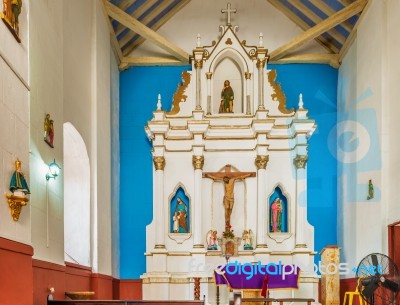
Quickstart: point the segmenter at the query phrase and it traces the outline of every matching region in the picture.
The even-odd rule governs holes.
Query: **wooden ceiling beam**
[[[161,3],[154,9],[144,18],[139,21],[143,24],[146,25],[152,20],[155,18],[164,10],[171,4],[172,4],[174,0],[165,0]],[[130,31],[119,40],[121,47],[124,48],[129,41],[137,34],[131,31]]]
[[[153,30],[156,31],[162,26],[169,20],[179,11],[191,1],[189,0],[181,0],[177,5],[166,14],[165,13],[164,17],[159,19],[152,27]],[[127,55],[127,54],[131,53],[134,49],[144,42],[146,40],[142,37],[141,37],[128,46],[123,50],[123,54]]]
[[[124,11],[136,2],[139,0],[123,0],[118,6],[120,9]]]
[[[303,14],[315,24],[319,24],[319,23],[324,20],[316,14],[306,6],[299,1],[297,0],[288,0],[288,2],[301,12]],[[326,32],[328,34],[339,43],[342,45],[345,43],[346,38],[343,34],[336,30],[336,29],[333,28]]]
[[[136,19],[138,19],[143,14],[157,2],[157,0],[147,0],[134,11],[132,13],[130,16]],[[121,24],[119,24],[116,28],[116,30],[115,31],[117,36],[118,36],[127,28]],[[121,8],[122,11],[126,11],[125,10]]]
[[[352,44],[356,36],[358,27],[365,15],[368,10],[368,9],[371,4],[372,0],[367,0],[367,3],[357,21],[352,31],[348,37],[345,44],[344,44],[339,53],[339,61],[341,62],[346,54],[347,54],[348,50]]]
[[[164,66],[166,65],[181,66],[186,64],[184,63],[173,57],[123,57],[123,58],[119,67],[122,70],[126,69],[132,66]]]
[[[337,12],[330,6],[324,2],[320,0],[308,0],[308,1],[329,17],[330,16],[332,15]],[[350,33],[352,31],[353,25],[347,20],[340,24],[346,31]]]
[[[337,54],[298,54],[300,55],[295,55],[284,57],[278,60],[274,61],[269,61],[270,64],[277,64],[298,63],[328,64],[334,68],[338,68],[340,64],[339,61],[339,55]]]
[[[189,61],[189,54],[169,41],[158,33],[147,27],[134,18],[129,15],[111,3],[106,0],[105,5],[109,16],[124,25],[131,30],[137,33],[150,41],[167,52],[181,61],[187,64]]]
[[[116,57],[118,64],[120,64],[123,56],[122,54],[121,47],[116,37],[113,27],[111,23],[110,17],[108,15],[107,10],[105,6],[105,2],[108,0],[103,0],[102,3],[102,7],[104,15],[106,19],[107,24],[109,29],[110,35],[111,44],[114,54]]]
[[[270,3],[285,15],[298,26],[305,31],[307,30],[311,27],[293,12],[286,7],[280,0],[268,0]],[[321,36],[316,38],[315,37],[316,43],[317,42],[329,52],[332,53],[337,53],[340,51],[336,47],[323,37]]]
[[[277,60],[283,57],[289,53],[289,52],[293,51],[313,39],[314,39],[322,34],[358,13],[362,11],[367,3],[367,0],[358,0],[339,11],[303,33],[296,37],[286,44],[282,46],[270,53],[271,60]]]

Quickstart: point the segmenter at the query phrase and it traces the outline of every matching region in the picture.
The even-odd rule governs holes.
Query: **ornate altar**
[[[171,111],[163,111],[160,102],[145,130],[153,146],[153,222],[147,227],[146,262],[146,272],[143,276],[143,299],[193,299],[194,279],[200,279],[200,295],[206,295],[206,303],[217,304],[213,270],[219,265],[225,265],[227,260],[248,263],[260,262],[264,264],[281,262],[300,266],[299,288],[272,291],[270,297],[305,297],[318,299],[318,278],[313,274],[314,242],[313,228],[307,221],[307,153],[308,139],[316,128],[314,121],[309,119],[300,96],[298,109],[286,110],[285,97],[279,85],[275,83],[276,71],[267,69],[268,53],[260,34],[258,46],[250,46],[240,40],[229,18],[227,24],[222,26],[219,39],[207,46],[203,45],[199,36],[191,58],[192,70],[184,72],[173,99],[173,105]],[[220,304],[227,303],[227,291],[221,291]],[[185,205],[177,205],[177,198],[181,198]]]

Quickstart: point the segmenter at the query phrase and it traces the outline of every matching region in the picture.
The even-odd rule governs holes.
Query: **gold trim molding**
[[[210,80],[212,77],[213,73],[211,72],[206,72],[206,76],[207,80]]]
[[[296,157],[294,159],[294,163],[297,169],[303,168],[304,169],[308,160],[308,156],[306,155],[296,155]]]
[[[257,169],[266,169],[267,164],[269,160],[269,156],[267,155],[257,155],[255,162]]]
[[[188,96],[184,94],[190,82],[191,78],[191,74],[187,71],[183,71],[181,79],[183,79],[182,80],[181,84],[180,82],[177,89],[173,96],[173,105],[171,111],[166,113],[168,115],[173,115],[179,113],[180,109],[180,108],[179,104],[182,102],[186,102]]]
[[[275,70],[271,70],[267,73],[268,79],[268,81],[273,89],[273,93],[271,95],[272,100],[274,101],[278,101],[279,105],[278,104],[278,109],[284,114],[290,114],[294,112],[293,108],[289,110],[287,109],[286,108],[286,97],[279,83],[276,82],[277,75],[277,71]]]
[[[153,162],[156,170],[164,170],[165,166],[165,160],[164,156],[157,156],[153,157]]]
[[[193,155],[192,159],[192,163],[195,170],[199,170],[198,169],[202,170],[204,165],[204,156],[202,155]]]
[[[21,211],[23,206],[27,205],[29,199],[25,197],[15,196],[11,194],[6,194],[7,199],[9,206],[11,210],[11,215],[14,221],[18,221],[20,216]]]
[[[195,69],[202,69],[203,67],[203,61],[201,58],[200,60],[196,60],[194,61],[194,65]]]
[[[251,79],[251,73],[249,72],[245,72],[245,79]]]
[[[256,67],[259,68],[264,68],[267,60],[267,57],[260,59],[259,57],[257,60]]]

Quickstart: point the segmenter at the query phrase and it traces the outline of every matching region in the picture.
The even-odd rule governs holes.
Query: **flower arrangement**
[[[225,231],[223,233],[223,237],[226,238],[233,238],[235,237],[234,232],[234,230],[233,230],[231,225],[226,225],[225,227]]]

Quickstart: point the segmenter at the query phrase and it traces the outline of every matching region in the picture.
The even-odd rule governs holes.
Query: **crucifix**
[[[231,24],[231,13],[235,13],[238,11],[235,9],[231,9],[231,4],[229,3],[227,3],[227,9],[221,9],[221,13],[227,13],[227,25],[230,26]]]
[[[203,178],[210,178],[216,181],[224,181],[224,196],[223,201],[225,212],[225,225],[230,227],[230,219],[232,212],[234,204],[234,184],[236,180],[244,179],[250,177],[255,177],[257,172],[231,172],[232,167],[229,164],[225,166],[225,170],[221,172],[207,172],[203,173]]]

